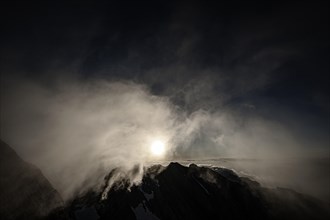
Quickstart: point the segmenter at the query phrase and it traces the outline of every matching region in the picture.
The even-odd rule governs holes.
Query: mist
[[[304,146],[299,143],[286,127],[279,123],[249,114],[244,114],[233,109],[224,107],[217,111],[211,109],[201,108],[194,111],[188,111],[176,104],[167,96],[153,95],[149,85],[136,83],[132,81],[82,80],[63,78],[50,86],[37,81],[19,79],[13,84],[7,84],[1,95],[1,138],[12,146],[22,158],[38,166],[59,192],[65,200],[92,187],[99,186],[104,176],[113,169],[119,167],[130,176],[133,184],[140,183],[143,173],[142,167],[155,162],[159,163],[170,160],[198,159],[226,157],[237,158],[256,158],[269,159],[302,158],[307,156]],[[158,157],[152,155],[150,149],[151,143],[156,140],[161,140],[166,146],[165,155]],[[138,166],[138,171],[132,173]]]
[[[307,219],[322,218],[323,209],[328,220],[330,199],[330,62],[329,4],[324,1],[281,2],[277,1],[250,2],[242,1],[96,1],[84,0],[79,2],[57,1],[32,2],[28,1],[8,1],[2,5],[3,30],[0,39],[0,145],[2,153],[0,195],[6,202],[0,205],[0,214],[10,218],[45,215],[51,219],[87,218],[91,214],[96,218],[114,218],[205,219],[232,218]]]

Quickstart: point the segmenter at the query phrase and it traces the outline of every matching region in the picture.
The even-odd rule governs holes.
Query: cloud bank
[[[68,199],[75,193],[79,193],[98,183],[112,169],[118,167],[128,171],[144,165],[153,161],[187,158],[212,158],[216,157],[259,158],[294,156],[301,152],[301,147],[283,126],[271,121],[255,117],[248,117],[226,108],[216,111],[201,108],[195,111],[188,112],[176,105],[167,96],[157,96],[152,94],[148,86],[127,81],[109,81],[101,80],[87,81],[71,80],[59,81],[50,87],[33,81],[22,80],[16,82],[15,86],[6,87],[6,92],[1,94],[1,137],[16,149],[23,158],[37,165],[56,187],[64,198]],[[150,151],[151,143],[156,140],[160,140],[166,143],[166,155],[161,158],[153,157]],[[137,182],[141,179],[141,175],[135,175],[133,181]],[[190,97],[194,94],[185,94]]]

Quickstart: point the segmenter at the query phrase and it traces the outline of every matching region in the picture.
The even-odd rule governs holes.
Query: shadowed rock
[[[15,151],[2,141],[0,139],[0,219],[36,219],[46,217],[48,218],[51,211],[64,205],[59,194],[51,185],[47,179],[43,175],[39,169],[32,165],[24,161],[17,155]]]
[[[130,172],[119,168],[114,169],[105,176],[103,186],[99,190],[93,189],[82,195],[77,196],[64,206],[60,196],[38,169],[22,160],[8,145],[0,141],[0,219],[74,219],[78,220],[89,219],[114,219],[127,220],[132,219],[155,220],[159,219],[170,220],[187,219],[191,220],[218,219],[271,220],[279,219],[283,220],[290,219],[329,219],[329,207],[316,199],[296,192],[292,190],[281,188],[271,189],[263,187],[257,182],[244,177],[240,177],[231,170],[223,168],[214,168],[202,167],[192,164],[188,167],[173,162],[166,167],[159,165],[143,168],[137,165]],[[137,185],[130,181],[138,176],[143,172],[142,182]]]
[[[75,199],[67,209],[70,212],[73,219],[85,219],[78,216],[82,210],[93,210],[97,215],[90,219],[190,219],[302,219],[326,219],[330,216],[327,207],[319,201],[311,197],[297,193],[291,190],[278,188],[274,189],[264,188],[258,183],[247,178],[241,178],[232,171],[227,169],[219,168],[215,168],[199,167],[193,164],[188,167],[183,166],[178,163],[171,163],[166,167],[156,165],[145,169],[144,176],[141,184],[132,186],[129,183],[129,178],[122,174],[122,179],[118,180],[108,192],[106,199],[101,199],[102,192],[91,192],[79,198]],[[114,172],[113,170],[106,178],[107,183]]]

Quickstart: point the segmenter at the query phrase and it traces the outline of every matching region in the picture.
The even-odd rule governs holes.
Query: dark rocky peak
[[[39,169],[21,159],[12,148],[10,148],[7,144],[0,140],[0,219],[35,219],[48,217],[50,212],[56,208],[62,206],[63,204],[62,200],[59,194],[52,186],[49,182],[43,175]]]
[[[73,219],[77,220],[88,219],[94,220],[113,219],[127,220],[132,219],[154,220],[161,219],[169,220],[188,219],[192,220],[217,219],[240,219],[244,220],[255,219],[269,220],[278,219],[317,219],[324,220],[330,218],[328,206],[313,198],[288,189],[279,188],[275,189],[265,188],[257,182],[245,177],[238,176],[234,171],[223,168],[198,166],[194,163],[186,167],[174,161],[167,166],[155,165],[148,167],[137,165],[130,170],[119,168],[113,169],[105,177],[99,188],[93,188],[83,194],[79,194],[64,206],[58,194],[39,170],[20,159],[15,152],[2,142],[0,152],[5,152],[0,157],[4,159],[0,161],[1,167],[0,196],[1,200],[0,213],[1,219]],[[8,165],[15,168],[8,169]],[[6,160],[11,162],[2,162]]]
[[[330,216],[326,208],[320,202],[314,199],[287,189],[271,189],[265,188],[256,182],[247,178],[241,178],[234,171],[223,168],[216,168],[202,167],[192,164],[188,167],[182,165],[178,163],[174,162],[165,167],[159,165],[155,165],[144,169],[143,176],[141,183],[136,185],[129,183],[127,172],[120,181],[120,187],[113,187],[107,191],[107,196],[102,198],[102,192],[86,194],[85,201],[90,201],[84,203],[76,201],[75,205],[68,208],[74,219],[80,219],[81,213],[94,213],[92,219],[183,219],[290,219],[326,219]],[[108,182],[123,170],[117,169],[109,173],[105,181]]]

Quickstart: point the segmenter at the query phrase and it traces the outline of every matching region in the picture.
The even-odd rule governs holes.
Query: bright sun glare
[[[162,156],[164,154],[165,150],[165,145],[162,141],[158,140],[157,140],[153,142],[152,141],[151,148],[151,153],[156,156]]]

